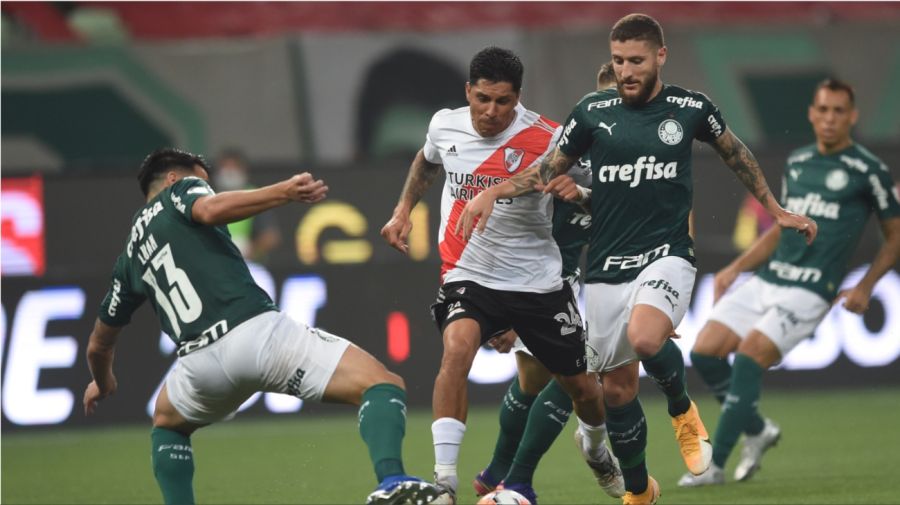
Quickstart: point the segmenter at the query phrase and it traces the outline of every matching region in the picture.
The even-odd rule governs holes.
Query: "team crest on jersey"
[[[849,176],[843,169],[835,169],[830,171],[826,177],[825,184],[828,189],[834,191],[838,191],[846,187],[849,181]]]
[[[521,164],[525,154],[525,150],[516,148],[506,147],[504,150],[504,164],[508,172],[512,173],[516,171]]]
[[[662,142],[668,145],[675,145],[682,141],[683,135],[683,128],[675,119],[667,119],[660,123],[658,130],[658,136]]]

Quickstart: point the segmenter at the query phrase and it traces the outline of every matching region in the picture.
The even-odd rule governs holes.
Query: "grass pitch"
[[[647,390],[643,401],[649,424],[648,462],[651,474],[660,482],[663,494],[660,503],[795,504],[900,503],[900,480],[896,476],[897,455],[900,448],[900,389],[875,389],[826,392],[764,392],[763,412],[781,425],[784,434],[779,445],[767,454],[761,471],[749,482],[701,489],[680,489],[674,484],[684,471],[661,395]],[[313,504],[362,503],[375,484],[366,449],[357,434],[355,410],[348,407],[345,415],[282,417],[229,422],[201,430],[192,438],[196,461],[195,493],[199,503],[304,503]],[[149,426],[98,429],[61,430],[53,432],[4,434],[2,440],[2,503],[160,503],[161,498],[152,475],[149,450]],[[534,483],[541,504],[619,503],[601,493],[572,443],[572,421],[539,466]],[[490,460],[498,427],[495,407],[472,410],[460,460],[460,504],[476,502],[468,481]],[[432,455],[429,411],[410,412],[404,451],[408,472],[425,477],[431,475]],[[698,404],[711,433],[717,424],[718,407],[709,395],[698,394]],[[726,469],[730,482],[739,446]]]

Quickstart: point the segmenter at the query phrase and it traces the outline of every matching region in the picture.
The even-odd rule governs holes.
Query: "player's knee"
[[[360,394],[369,388],[379,384],[391,384],[405,390],[405,381],[401,376],[388,370],[384,364],[376,360],[372,360],[376,362],[362,375],[365,379],[361,385]]]
[[[637,389],[636,385],[626,383],[610,381],[604,381],[603,388],[604,400],[606,404],[614,407],[626,404],[633,400],[637,393]]]
[[[579,374],[572,376],[558,376],[557,379],[574,403],[584,403],[597,400],[602,396],[602,389],[600,385],[592,375],[588,374]]]
[[[656,355],[659,351],[664,340],[658,335],[652,332],[641,329],[630,329],[628,331],[628,338],[631,345],[636,354],[642,358],[650,357]]]

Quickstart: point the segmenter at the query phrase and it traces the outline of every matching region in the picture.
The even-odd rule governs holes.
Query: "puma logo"
[[[664,295],[665,299],[670,303],[672,307],[672,311],[674,312],[677,305],[672,300],[668,295]]]
[[[618,123],[613,123],[612,125],[608,125],[604,122],[600,122],[598,126],[607,130],[610,136],[612,136],[612,128]]]

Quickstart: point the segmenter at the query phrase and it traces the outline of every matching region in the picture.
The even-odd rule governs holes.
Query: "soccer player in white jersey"
[[[436,112],[431,122],[424,147],[416,155],[392,217],[382,229],[382,235],[392,246],[405,253],[411,224],[409,214],[442,169],[447,173],[442,198],[442,218],[439,234],[439,248],[442,260],[441,285],[432,313],[442,333],[444,350],[433,393],[435,468],[435,481],[448,489],[447,501],[454,500],[458,483],[457,462],[467,414],[467,377],[479,345],[513,328],[536,358],[552,373],[572,399],[580,423],[584,425],[589,444],[604,461],[612,460],[603,443],[606,438],[602,393],[598,382],[586,373],[583,326],[570,286],[562,281],[560,253],[551,235],[551,196],[537,193],[500,201],[494,219],[484,232],[467,240],[456,233],[461,212],[467,202],[486,189],[500,183],[542,159],[552,149],[560,133],[559,126],[518,103],[524,67],[513,52],[490,46],[473,57],[466,87],[467,107]]]
[[[782,190],[782,203],[790,209],[818,219],[820,237],[810,246],[775,227],[760,236],[748,250],[715,275],[715,303],[710,319],[700,332],[691,354],[693,365],[723,406],[713,442],[713,461],[708,471],[698,476],[684,475],[678,485],[693,486],[725,483],[724,466],[741,433],[745,433],[744,446],[734,476],[737,481],[746,481],[759,469],[762,455],[779,440],[782,431],[774,422],[761,416],[758,407],[763,373],[813,333],[833,305],[843,299],[845,309],[862,314],[867,308],[876,282],[895,265],[900,254],[900,197],[886,165],[850,137],[858,116],[852,86],[831,78],[817,85],[807,114],[817,141],[794,151],[787,160]],[[886,239],[863,278],[852,289],[838,291],[865,224],[871,214],[877,215]],[[754,277],[722,296],[742,272],[757,269]],[[734,351],[735,357],[733,367],[726,358]]]
[[[511,383],[499,408],[499,421],[500,429],[491,461],[474,479],[473,487],[478,497],[491,492],[499,485],[516,490],[527,496],[537,496],[532,486],[533,477],[540,460],[564,428],[572,411],[571,399],[540,362],[534,358],[513,330],[488,342],[498,352],[514,352],[518,374]],[[563,278],[570,284],[577,300],[581,281],[580,261],[589,237],[591,218],[589,212],[580,205],[554,198],[553,223],[553,236],[560,250],[563,264]],[[596,471],[598,483],[609,496],[620,497],[625,493],[620,474],[613,469],[600,468]],[[580,160],[564,177],[571,177],[573,184],[590,185],[591,172],[589,160]],[[615,86],[615,76],[610,63],[604,63],[597,74],[597,90]]]
[[[590,93],[581,99],[569,116],[556,150],[541,162],[469,202],[461,218],[466,235],[477,219],[479,230],[485,226],[498,200],[532,193],[538,184],[547,184],[544,191],[555,192],[554,182],[582,156],[590,155],[593,174],[592,187],[579,189],[580,201],[590,202],[592,223],[585,282],[589,369],[602,375],[612,449],[619,461],[626,487],[625,504],[655,504],[660,493],[658,483],[649,476],[646,462],[647,424],[637,395],[639,362],[664,393],[681,454],[689,471],[697,475],[708,469],[713,451],[696,407],[686,390],[682,353],[670,337],[689,305],[695,277],[693,242],[689,234],[689,216],[692,205],[691,157],[693,140],[708,142],[773,216],[780,226],[799,229],[811,242],[816,230],[814,221],[785,210],[776,202],[752,153],[727,127],[718,109],[704,94],[661,82],[660,70],[668,55],[661,28],[653,17],[633,13],[617,21],[610,33],[610,48],[618,89]],[[587,462],[595,458],[585,446],[582,452]]]

